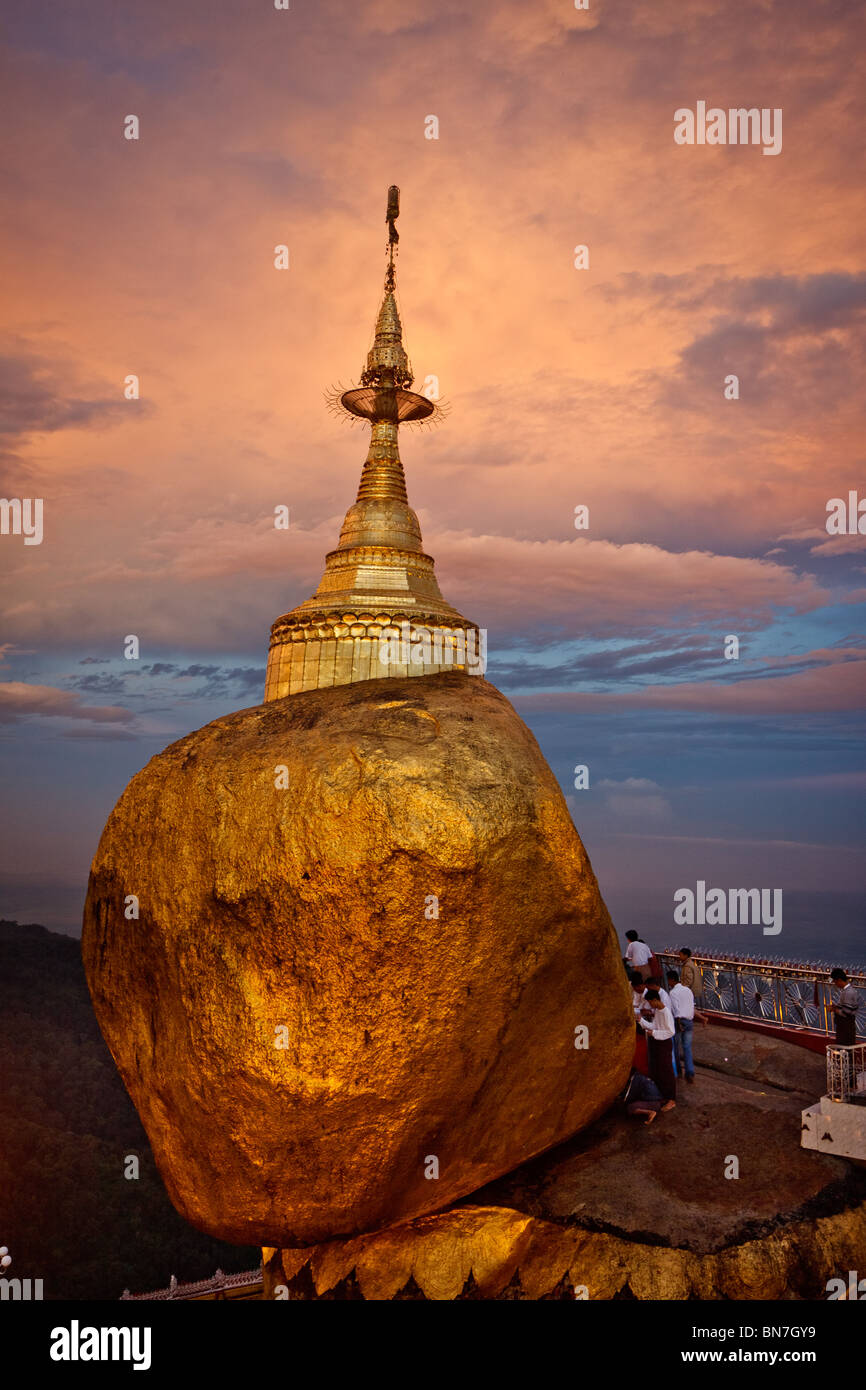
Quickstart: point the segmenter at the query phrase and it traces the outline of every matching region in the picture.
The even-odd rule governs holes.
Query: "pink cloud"
[[[810,548],[812,554],[845,554],[866,551],[866,535],[862,534],[837,536],[825,539],[822,543],[815,545]]]
[[[486,624],[519,622],[524,629],[531,621],[572,620],[572,633],[602,635],[633,629],[635,625],[709,623],[733,626],[764,621],[775,606],[805,613],[823,605],[829,594],[812,578],[763,560],[711,554],[696,551],[670,552],[649,544],[617,545],[605,540],[525,541],[502,537],[446,534],[435,538],[434,550],[442,584],[465,608],[474,607],[476,620]]]
[[[123,723],[131,721],[135,716],[129,711],[119,706],[98,707],[83,704],[81,695],[52,687],[21,682],[0,682],[0,722],[11,723],[25,717],[61,718],[90,721],[96,723]]]
[[[844,712],[862,709],[866,696],[866,659],[835,666],[825,666],[786,675],[719,682],[689,682],[676,685],[650,687],[637,692],[603,694],[576,692],[556,692],[515,697],[515,704],[524,711],[559,710],[574,711],[600,709],[611,711],[618,708],[653,709],[701,713],[775,717],[795,714]]]

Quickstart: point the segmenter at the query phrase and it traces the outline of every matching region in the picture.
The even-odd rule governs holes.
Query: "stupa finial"
[[[400,238],[395,223],[399,213],[399,187],[393,184],[388,191],[386,218],[389,230],[388,261],[385,278],[383,301],[377,319],[373,347],[368,355],[366,368],[361,374],[362,385],[388,385],[400,387],[410,387],[414,378],[402,341],[402,327],[395,299],[396,277],[394,256]]]
[[[341,393],[338,398],[339,405],[351,415],[369,420],[373,423],[389,422],[394,424],[420,422],[434,414],[436,407],[430,399],[411,390],[414,378],[412,368],[402,340],[402,326],[395,296],[396,286],[395,256],[399,238],[395,223],[399,213],[399,187],[393,184],[388,191],[386,218],[389,232],[384,293],[377,317],[373,345],[367,355],[366,365],[360,376],[361,386]]]
[[[388,254],[389,258],[385,281],[385,293],[393,292],[395,286],[395,268],[394,263],[395,249],[399,242],[399,234],[396,228],[396,220],[399,215],[399,197],[400,191],[398,186],[394,185],[389,187],[386,214],[386,220],[389,230]]]
[[[325,570],[315,594],[272,624],[265,699],[270,700],[310,689],[408,674],[435,674],[465,667],[469,650],[475,651],[478,629],[444,600],[435,576],[433,559],[424,552],[418,517],[409,505],[398,443],[399,424],[427,420],[437,409],[432,400],[411,390],[414,375],[402,340],[402,327],[395,297],[395,251],[398,241],[399,187],[389,187],[386,217],[389,233],[384,293],[360,385],[331,398],[334,405],[371,423],[371,438],[355,501],[346,514],[336,548],[326,556]],[[381,637],[400,630],[422,655],[396,662],[382,655]]]

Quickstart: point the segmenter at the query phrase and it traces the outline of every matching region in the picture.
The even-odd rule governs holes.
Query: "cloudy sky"
[[[73,7],[9,6],[4,20],[1,247],[7,305],[0,355],[1,495],[44,499],[43,544],[0,535],[4,585],[0,711],[6,811],[0,842],[0,914],[77,931],[89,864],[106,816],[131,775],[167,743],[220,714],[260,701],[270,621],[312,592],[358,482],[365,436],[327,413],[323,392],[358,380],[381,292],[387,185],[401,186],[399,301],[417,385],[436,374],[451,412],[437,430],[404,434],[409,491],[447,598],[489,632],[489,677],[516,702],[560,779],[619,926],[647,926],[658,945],[673,939],[672,892],[683,884],[782,887],[789,907],[780,938],[717,936],[745,950],[865,956],[863,894],[866,536],[827,534],[827,501],[866,489],[863,435],[864,318],[862,82],[851,57],[866,42],[866,14],[855,0],[662,0],[574,7],[572,0],[295,1],[283,12],[267,0],[81,0]],[[783,148],[675,144],[673,112],[698,105],[783,110]],[[292,510],[288,533],[272,526],[278,504]],[[142,657],[123,660],[124,636],[135,633]],[[289,246],[290,269],[274,269],[274,247]],[[575,765],[589,766],[589,789],[573,788]],[[139,116],[140,139],[123,138],[127,115]],[[574,530],[575,507],[589,507],[589,529]],[[739,660],[724,659],[726,636],[739,637]],[[140,399],[124,399],[128,375],[140,378]],[[589,247],[589,269],[575,269],[576,246]],[[739,399],[725,399],[728,376],[739,377]]]

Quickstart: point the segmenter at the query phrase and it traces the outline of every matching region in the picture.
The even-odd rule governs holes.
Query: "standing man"
[[[856,1016],[859,1006],[859,995],[857,989],[850,982],[847,974],[842,968],[834,968],[830,974],[831,986],[839,990],[838,1003],[831,1002],[830,1009],[834,1016],[835,1028],[835,1039],[837,1046],[850,1047],[856,1043]],[[843,1074],[847,1087],[853,1088],[854,1081],[851,1064],[852,1054],[845,1054],[843,1065]]]
[[[702,999],[703,989],[701,970],[692,959],[692,952],[690,948],[680,948],[678,955],[681,962],[680,973],[680,980],[683,986],[691,990],[695,1004],[695,1016],[706,1026],[708,1022],[706,1016],[700,1012],[700,1004]]]
[[[636,1017],[641,1012],[644,1007],[645,994],[647,986],[643,978],[638,971],[633,971],[629,973],[629,978],[632,989],[632,997],[633,1009]]]
[[[678,1069],[685,1075],[687,1083],[692,1084],[695,1078],[692,1044],[695,1009],[694,995],[691,989],[681,982],[677,971],[670,969],[667,973],[671,1012],[675,1022],[675,1044]]]
[[[653,1012],[652,1020],[646,1020],[639,1017],[638,1022],[648,1035],[649,1061],[650,1075],[664,1099],[661,1109],[666,1112],[676,1106],[676,1080],[673,1068],[673,1040],[675,1032],[674,1020],[670,1010],[662,1001],[657,990],[647,989],[645,997]]]
[[[678,955],[681,962],[680,973],[680,978],[682,985],[691,990],[696,1002],[700,999],[702,992],[702,985],[701,972],[692,959],[692,952],[690,948],[680,948]]]
[[[639,1016],[643,1013],[644,1017],[651,1017],[651,1011],[645,1003],[645,997],[647,985],[637,970],[630,972],[630,981],[632,989],[632,998],[635,1021],[635,1050],[633,1062],[634,1070],[649,1077],[648,1044],[646,1035],[639,1025]]]
[[[860,1004],[858,990],[850,982],[847,974],[842,968],[834,968],[831,972],[831,985],[840,991],[838,1003],[831,1003],[830,1008],[835,1020],[835,1038],[838,1046],[853,1046],[856,1042],[856,1015]]]
[[[630,930],[625,933],[628,944],[626,949],[625,960],[630,970],[639,972],[645,981],[651,972],[650,963],[652,956],[652,951],[635,930]]]
[[[661,975],[650,975],[646,982],[648,988],[657,990],[664,1006],[671,1008],[671,1000],[667,990],[663,986],[663,981]]]

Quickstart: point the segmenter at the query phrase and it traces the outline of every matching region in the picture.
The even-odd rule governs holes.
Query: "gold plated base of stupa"
[[[443,621],[442,614],[378,609],[374,612],[324,611],[304,613],[297,610],[274,623],[269,652],[264,699],[270,701],[304,691],[376,679],[431,675],[455,670],[482,675],[487,661],[484,634],[454,611],[454,622]]]

